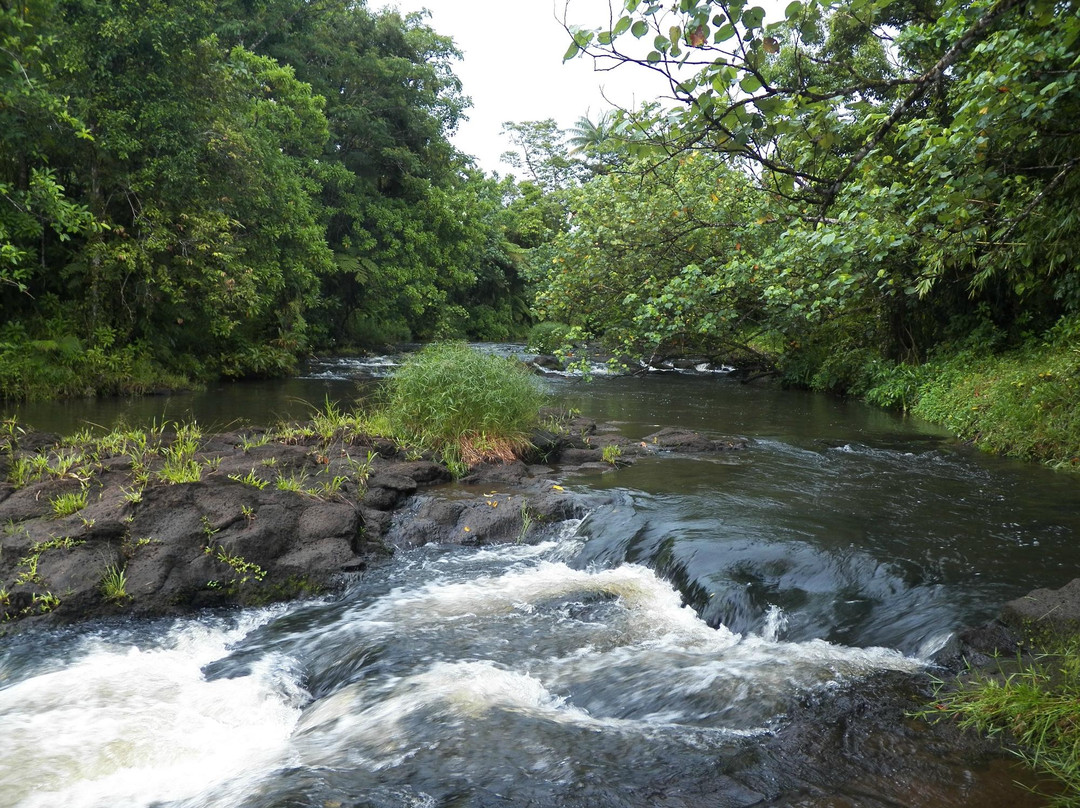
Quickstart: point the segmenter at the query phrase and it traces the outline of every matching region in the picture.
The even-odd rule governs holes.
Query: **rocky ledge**
[[[182,433],[156,434],[152,447],[136,441],[115,447],[86,438],[82,444],[39,433],[22,436],[0,456],[0,598],[0,631],[114,615],[155,616],[183,613],[202,608],[265,603],[327,592],[399,549],[431,542],[467,545],[541,540],[557,522],[584,514],[585,501],[558,484],[565,474],[586,468],[612,468],[653,453],[734,451],[750,445],[743,439],[721,439],[670,429],[632,439],[585,418],[560,420],[556,430],[537,432],[532,455],[518,462],[480,465],[456,482],[445,466],[429,457],[413,458],[388,440],[338,430],[329,434],[301,428],[283,434],[254,429],[194,439]]]

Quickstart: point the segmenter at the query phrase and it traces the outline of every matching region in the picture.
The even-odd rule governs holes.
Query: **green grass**
[[[78,492],[74,492],[59,494],[51,500],[51,504],[54,515],[59,518],[73,514],[77,512],[86,506],[88,502],[88,492],[84,489]]]
[[[121,567],[115,564],[110,564],[105,569],[100,583],[100,587],[103,597],[108,601],[115,603],[121,603],[129,597],[126,588],[126,571]]]
[[[937,702],[923,715],[932,719],[951,718],[966,728],[972,728],[1015,744],[1015,751],[1030,767],[1060,783],[1060,792],[1051,795],[1050,804],[1062,808],[1077,808],[1080,804],[1080,637],[1075,636],[1058,643],[1053,653],[1043,654],[1022,663],[1017,671],[999,675],[977,674],[956,690],[948,691],[942,686],[937,695]]]
[[[171,484],[178,484],[196,482],[201,480],[203,467],[196,459],[202,432],[196,423],[177,425],[176,435],[172,443],[162,451],[163,463],[158,475],[161,480]]]
[[[307,493],[305,485],[308,475],[306,470],[293,471],[289,476],[281,475],[277,478],[275,485],[278,490],[287,491],[291,491],[297,493]]]
[[[514,362],[476,351],[461,343],[437,343],[427,347],[407,361],[389,381],[381,413],[392,435],[401,442],[439,455],[458,473],[470,465],[486,460],[510,460],[528,447],[530,434],[545,398],[536,379],[529,370]]]
[[[912,413],[947,427],[957,435],[993,452],[1028,460],[1040,461],[1061,468],[1080,468],[1080,348],[1044,343],[1001,355],[989,356],[959,355],[933,365],[933,372],[923,374],[927,380],[920,387]]]

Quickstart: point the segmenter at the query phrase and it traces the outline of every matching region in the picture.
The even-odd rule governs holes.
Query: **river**
[[[907,773],[818,777],[808,770],[833,766],[828,757],[796,763],[776,744],[817,698],[926,670],[928,657],[958,628],[991,618],[1005,601],[1038,586],[1061,586],[1080,571],[1080,479],[983,455],[924,424],[836,398],[738,384],[722,375],[653,374],[641,377],[545,378],[555,398],[637,438],[666,425],[751,438],[751,448],[710,458],[652,457],[627,468],[560,478],[561,485],[596,502],[585,520],[544,526],[539,544],[472,549],[429,546],[401,554],[328,600],[167,621],[102,623],[0,639],[0,805],[186,808],[521,806],[1006,806],[1043,804],[1008,783],[1019,771],[1003,763],[943,765],[935,749],[885,748],[882,754],[926,759]],[[70,433],[81,425],[196,417],[204,427],[300,416],[324,401],[363,397],[389,361],[336,360],[312,366],[303,378],[227,386],[201,394],[112,402],[37,405],[20,417],[40,428]]]

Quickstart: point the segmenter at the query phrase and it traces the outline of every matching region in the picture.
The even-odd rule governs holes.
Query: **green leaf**
[[[634,22],[631,29],[631,33],[637,38],[641,38],[647,34],[649,30],[647,23],[639,19],[638,21]]]
[[[581,49],[576,41],[572,41],[569,47],[563,57],[564,62],[569,60],[577,56]]]
[[[763,87],[760,81],[754,74],[748,74],[740,81],[740,88],[748,94],[752,94]]]
[[[789,19],[798,15],[803,11],[803,3],[799,0],[794,0],[790,2],[785,9],[785,17]]]
[[[736,32],[734,27],[730,24],[725,24],[717,30],[714,36],[714,42],[719,43],[723,42],[735,36]]]
[[[631,28],[631,20],[629,16],[623,16],[616,24],[612,32],[612,36],[616,37],[621,35]]]
[[[765,10],[759,6],[755,6],[743,12],[742,20],[748,29],[754,29],[760,27],[765,17]]]
[[[646,57],[646,61],[650,63],[658,63],[661,59],[661,55],[658,51],[650,51]]]

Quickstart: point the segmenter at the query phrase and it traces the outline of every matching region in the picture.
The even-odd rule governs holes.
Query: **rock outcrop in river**
[[[432,542],[469,545],[540,539],[549,525],[583,514],[583,501],[558,483],[562,475],[584,468],[612,468],[645,454],[668,451],[707,452],[744,448],[748,442],[663,430],[635,441],[581,418],[565,421],[557,432],[537,432],[531,461],[479,466],[455,485],[446,466],[429,458],[412,458],[390,441],[340,430],[329,432],[301,427],[282,433],[255,430],[202,437],[187,427],[168,433],[130,433],[122,440],[60,441],[55,435],[23,435],[0,463],[0,524],[5,525],[0,560],[0,632],[16,625],[73,621],[109,615],[159,616],[209,607],[264,603],[328,591],[401,548]]]

